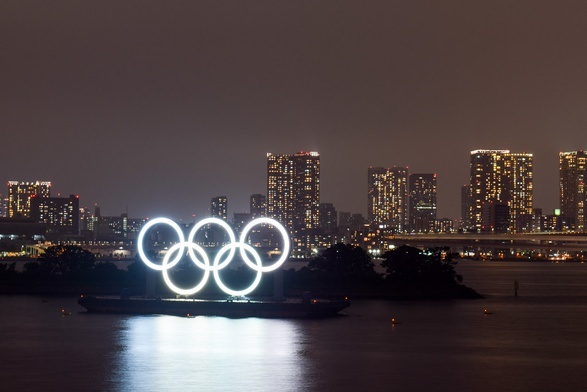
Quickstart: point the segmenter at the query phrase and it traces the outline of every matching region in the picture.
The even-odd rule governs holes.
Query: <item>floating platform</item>
[[[263,318],[322,318],[335,316],[351,304],[347,298],[339,300],[317,299],[306,300],[298,299],[288,299],[280,301],[267,301],[243,299],[213,300],[157,298],[149,298],[133,297],[129,298],[85,296],[81,295],[77,303],[92,313],[152,314],[161,314],[183,316],[218,316],[232,318],[256,317]]]

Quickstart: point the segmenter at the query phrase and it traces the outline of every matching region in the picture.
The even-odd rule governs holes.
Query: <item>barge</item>
[[[289,299],[272,301],[268,300],[237,299],[213,300],[169,298],[117,297],[99,297],[81,295],[78,300],[78,304],[85,308],[89,313],[154,314],[160,314],[192,317],[193,316],[218,316],[232,318],[256,317],[263,318],[321,318],[335,316],[351,305],[347,297],[339,300],[321,299]]]

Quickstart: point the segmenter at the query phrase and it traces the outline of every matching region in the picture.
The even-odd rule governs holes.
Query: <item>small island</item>
[[[405,245],[386,252],[382,257],[381,266],[385,272],[381,273],[376,272],[375,264],[366,251],[359,247],[339,243],[327,249],[321,254],[311,259],[307,266],[297,271],[287,271],[285,285],[292,290],[308,287],[316,295],[346,295],[355,298],[410,299],[477,299],[483,297],[472,289],[462,284],[462,277],[454,271],[453,255],[448,248],[438,248],[423,250]]]

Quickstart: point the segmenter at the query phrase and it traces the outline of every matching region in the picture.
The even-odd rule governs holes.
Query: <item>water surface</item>
[[[0,326],[0,391],[43,390],[147,391],[174,390],[229,391],[325,391],[526,391],[587,390],[587,265],[538,263],[461,262],[456,266],[467,284],[487,296],[481,300],[427,301],[355,301],[343,316],[321,320],[302,320],[230,319],[215,317],[142,316],[87,314],[76,303],[76,298],[13,296],[0,296],[2,319]],[[514,297],[513,280],[519,280],[519,296]],[[72,315],[62,316],[61,309],[65,309]]]

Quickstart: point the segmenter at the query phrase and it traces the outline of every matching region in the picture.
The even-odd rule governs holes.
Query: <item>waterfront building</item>
[[[369,167],[368,172],[368,219],[370,223],[389,229],[393,231],[402,232],[406,231],[408,227],[408,167],[402,167],[384,168],[382,167]]]
[[[557,232],[568,231],[572,230],[573,226],[572,222],[570,222],[570,218],[566,216],[561,215],[560,209],[556,209],[550,214],[541,214],[540,219],[540,232]]]
[[[46,230],[47,226],[45,224],[36,222],[32,218],[13,217],[15,218],[0,217],[0,257],[23,256],[27,255],[27,249],[33,250],[29,253],[39,254],[34,249],[40,243],[46,241]]]
[[[543,213],[542,208],[534,208],[533,212],[532,221],[532,232],[540,232],[542,227],[542,221]]]
[[[8,210],[7,217],[11,218],[18,217],[31,217],[31,211],[30,200],[32,196],[43,197],[48,198],[50,195],[51,182],[45,181],[26,182],[16,181],[8,181]]]
[[[127,231],[128,218],[127,214],[122,214],[119,216],[101,216],[98,208],[95,214],[96,220],[94,227],[94,239],[98,241],[108,241],[123,240],[127,238],[128,230]]]
[[[507,203],[502,203],[490,201],[483,204],[482,213],[482,219],[481,232],[494,233],[507,233],[510,228],[510,211]]]
[[[86,239],[86,241],[90,241],[94,239],[94,230],[97,220],[94,214],[89,207],[80,207],[79,214],[80,224],[79,222],[80,235]]]
[[[476,231],[483,231],[483,208],[486,203],[506,204],[509,210],[508,231],[512,233],[530,231],[533,212],[533,158],[531,153],[512,153],[508,150],[475,150],[471,152],[470,173],[470,206],[469,215],[470,227]]]
[[[408,187],[409,191],[409,211],[410,231],[418,233],[425,233],[434,232],[437,215],[437,178],[436,174],[410,174]]]
[[[314,246],[312,239],[311,231],[317,229],[319,224],[320,176],[320,158],[318,152],[299,152],[292,155],[267,154],[267,215],[277,220],[289,229],[292,237],[294,253],[300,254],[310,251]]]
[[[438,233],[451,233],[455,231],[455,225],[453,220],[449,218],[442,218],[440,219],[436,219],[435,223],[435,227],[434,231]]]
[[[80,218],[79,201],[79,197],[75,195],[71,195],[67,198],[61,197],[43,197],[32,195],[30,199],[30,216],[35,222],[47,224],[47,239],[52,240],[70,238],[79,235],[79,224]]]
[[[587,177],[587,151],[559,152],[559,199],[560,213],[568,222],[571,229],[580,232],[587,232],[587,189],[586,185]]]
[[[228,216],[227,197],[225,196],[219,196],[211,198],[211,207],[210,205],[211,216],[227,221]]]
[[[129,242],[135,240],[144,224],[147,222],[147,218],[129,218],[128,214],[124,213],[119,216],[100,216],[98,210],[94,218],[94,229],[93,236],[96,241],[116,241]],[[170,231],[172,236],[173,232],[164,226],[158,230],[166,229]]]

